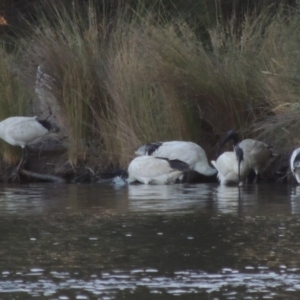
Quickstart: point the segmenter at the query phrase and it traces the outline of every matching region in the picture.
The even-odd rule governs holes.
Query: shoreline
[[[89,157],[86,161],[78,163],[78,166],[71,166],[67,160],[67,151],[63,147],[50,150],[44,150],[31,149],[30,155],[28,160],[20,171],[19,179],[15,181],[9,179],[16,165],[9,165],[6,163],[2,162],[2,170],[0,176],[0,182],[5,183],[19,183],[44,182],[53,182],[69,184],[76,183],[93,183],[112,180],[114,177],[119,175],[125,169],[105,166],[99,164],[95,164],[96,158]],[[258,183],[277,183],[284,184],[296,182],[289,169],[289,156],[280,155],[278,159],[275,159],[263,173]],[[208,177],[192,171],[184,175],[182,183],[189,183],[193,184],[200,183],[219,183],[216,175]],[[256,174],[252,170],[248,177],[247,183],[252,183]]]

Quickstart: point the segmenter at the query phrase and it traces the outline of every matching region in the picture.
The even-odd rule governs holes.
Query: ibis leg
[[[20,161],[17,167],[16,168],[9,177],[9,181],[10,180],[13,182],[19,182],[20,180],[19,175],[19,171],[22,167],[26,161],[28,154],[29,150],[27,146],[26,145],[23,149],[22,147],[22,156]]]
[[[19,171],[19,170],[23,165],[25,163],[28,156],[28,154],[29,150],[27,146],[26,145],[23,149],[22,147],[22,157],[15,171],[14,172],[16,175]]]

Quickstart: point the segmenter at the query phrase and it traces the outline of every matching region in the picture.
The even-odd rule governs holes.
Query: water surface
[[[298,299],[300,295],[300,187],[292,185],[251,185],[243,187],[222,187],[217,184],[207,184],[159,186],[135,185],[118,187],[108,184],[76,185],[50,184],[34,184],[30,185],[0,185],[0,299],[90,299],[278,299]]]

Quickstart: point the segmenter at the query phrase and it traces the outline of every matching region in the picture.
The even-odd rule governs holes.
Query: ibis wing
[[[179,170],[185,172],[189,171],[190,169],[188,164],[180,160],[169,160],[170,167],[173,169]]]
[[[289,167],[291,167],[291,171],[294,173],[296,168],[299,168],[300,166],[300,148],[299,148],[295,150],[294,150],[293,154],[292,154],[290,162],[291,166]]]
[[[30,119],[25,122],[17,124],[13,124],[12,126],[8,126],[5,132],[5,138],[10,139],[15,142],[13,144],[19,145],[24,144],[24,145],[33,143],[48,132],[48,130],[46,129],[40,124],[37,121]]]
[[[241,147],[248,156],[249,154],[252,158],[265,160],[271,157],[272,156],[272,152],[269,145],[259,141],[251,139],[244,139],[239,145],[240,149]]]
[[[194,166],[198,161],[206,161],[207,163],[207,157],[204,150],[198,145],[192,142],[176,141],[171,141],[169,142],[164,142],[153,154],[154,156],[167,158],[170,160],[179,160],[186,163],[190,165],[190,167]]]
[[[155,157],[149,156],[142,156],[135,158],[130,164],[128,168],[128,172],[135,176],[144,177],[156,177],[170,172],[173,171],[167,159],[160,159]]]

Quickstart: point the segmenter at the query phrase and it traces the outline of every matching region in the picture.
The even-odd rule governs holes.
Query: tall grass
[[[11,116],[25,115],[29,113],[30,105],[32,102],[33,96],[29,90],[26,87],[18,75],[16,67],[17,61],[17,53],[13,51],[12,55],[7,53],[3,44],[0,44],[0,113],[0,120],[4,119]],[[1,140],[0,143],[0,155],[4,162],[11,164],[16,162],[19,158],[21,152],[19,148],[11,146]]]
[[[38,64],[53,79],[50,91],[53,96],[47,99],[66,137],[65,142],[70,164],[75,165],[81,161],[97,155],[100,166],[126,166],[133,155],[134,148],[145,142],[168,140],[192,140],[202,145],[211,157],[218,140],[228,129],[237,128],[243,136],[258,136],[268,140],[278,138],[277,146],[282,146],[287,131],[293,139],[288,145],[297,144],[298,140],[296,111],[299,105],[298,70],[298,53],[300,48],[297,34],[300,23],[298,10],[281,7],[276,13],[267,6],[259,11],[252,10],[241,16],[233,15],[227,19],[217,10],[209,17],[205,17],[206,28],[187,19],[188,13],[177,14],[172,18],[167,11],[155,11],[155,7],[137,6],[135,10],[124,6],[117,7],[111,16],[91,2],[83,5],[81,10],[68,9],[61,4],[56,5],[54,1],[45,14],[40,10],[38,23],[33,26],[32,31],[20,40],[22,55],[20,61],[22,76],[33,80]]]
[[[268,104],[269,112],[261,122],[254,125],[262,138],[267,138],[272,139],[274,144],[278,147],[286,151],[294,147],[299,147],[300,143],[300,134],[299,129],[300,123],[299,119],[300,99],[299,77],[300,69],[300,42],[297,33],[300,27],[300,1],[297,8],[293,10],[282,10],[274,19],[271,25],[266,30],[261,50],[264,54],[264,60],[261,69],[264,76],[263,80],[264,86],[264,95]]]
[[[37,65],[42,65],[45,72],[55,79],[56,85],[51,89],[56,92],[56,103],[52,104],[59,107],[56,111],[62,114],[59,118],[68,138],[68,145],[69,161],[75,165],[79,159],[85,159],[88,152],[92,149],[98,149],[103,157],[109,157],[104,161],[123,165],[127,164],[136,146],[145,141],[191,138],[186,121],[187,115],[184,111],[184,105],[176,87],[181,79],[171,73],[182,72],[165,59],[171,47],[162,49],[162,45],[166,40],[171,32],[170,26],[161,25],[159,21],[150,14],[143,19],[130,12],[121,13],[115,17],[114,23],[109,19],[98,20],[93,6],[87,6],[85,15],[71,14],[54,6],[53,13],[57,22],[54,24],[45,15],[41,18],[39,26],[30,38],[30,44],[25,44],[27,55]],[[174,36],[174,43],[180,42]]]

